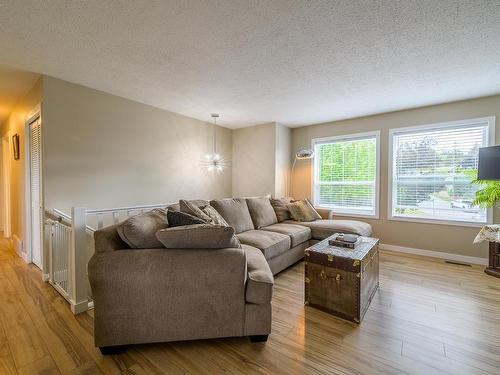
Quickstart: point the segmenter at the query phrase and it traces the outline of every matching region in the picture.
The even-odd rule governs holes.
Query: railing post
[[[71,251],[70,255],[71,263],[71,309],[74,314],[77,314],[88,310],[88,295],[86,275],[86,263],[87,259],[86,248],[86,208],[82,207],[72,207],[71,212],[71,225],[72,229],[71,234]]]

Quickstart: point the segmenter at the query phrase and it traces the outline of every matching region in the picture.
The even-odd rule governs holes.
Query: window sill
[[[436,219],[422,218],[405,217],[397,216],[389,216],[387,220],[394,221],[401,221],[417,223],[432,224],[444,225],[451,226],[455,226],[468,227],[475,228],[473,227],[479,228],[486,225],[490,224],[489,222],[479,223],[475,222],[457,221],[452,221]]]
[[[345,217],[353,217],[360,218],[375,219],[379,219],[379,215],[377,214],[356,213],[352,212],[340,212],[335,209],[335,208],[316,205],[315,206],[315,207],[320,209],[331,210],[333,213],[333,217],[338,217],[336,216]]]

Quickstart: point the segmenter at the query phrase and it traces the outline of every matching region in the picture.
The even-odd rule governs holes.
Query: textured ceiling
[[[0,65],[0,126],[2,125],[9,115],[17,102],[25,95],[26,95],[36,82],[40,75],[32,73],[20,71],[15,69],[11,69]]]
[[[56,77],[207,121],[211,112],[220,112],[223,126],[236,127],[274,121],[294,126],[347,118],[500,93],[500,1],[458,1],[436,0],[406,1],[303,1],[281,0],[258,1],[240,0],[201,1],[183,0],[157,1],[58,1],[0,0],[0,63]]]

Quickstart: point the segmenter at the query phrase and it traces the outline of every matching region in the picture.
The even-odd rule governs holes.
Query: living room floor
[[[410,373],[417,374],[448,373],[453,374],[500,373],[500,280],[483,274],[481,267],[469,267],[445,263],[441,261],[386,252],[381,252],[381,284],[361,325],[357,326],[303,305],[303,262],[299,263],[276,276],[273,303],[273,330],[267,343],[251,344],[247,338],[236,338],[134,346],[122,355],[103,357],[93,344],[92,329],[92,312],[73,316],[65,300],[48,284],[41,281],[40,271],[34,266],[26,265],[2,239],[0,243],[0,374],[121,374],[250,374],[395,374]]]

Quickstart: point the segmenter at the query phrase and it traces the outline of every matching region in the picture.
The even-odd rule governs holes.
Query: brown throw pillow
[[[288,208],[293,219],[297,221],[308,222],[316,220],[322,218],[319,214],[314,208],[310,202],[306,198],[305,200],[297,201],[287,204],[286,207]]]
[[[205,224],[205,222],[199,218],[190,214],[182,212],[168,210],[167,214],[168,224],[169,227],[173,227],[190,225],[199,224]]]
[[[207,223],[211,221],[211,218],[198,207],[198,206],[191,202],[186,200],[179,200],[180,213],[181,212],[186,213],[199,218],[204,222]]]
[[[208,249],[233,248],[240,248],[241,244],[235,234],[234,228],[227,226],[219,226],[203,224],[198,225],[180,226],[179,227],[169,228],[158,231],[156,235],[158,239],[166,248],[177,249],[195,249],[199,248]]]
[[[280,222],[291,219],[291,215],[289,210],[286,205],[291,203],[294,199],[290,197],[284,197],[282,198],[277,199],[275,198],[271,198],[270,202],[275,212],[278,222]]]
[[[156,236],[156,233],[160,230],[168,227],[167,213],[167,209],[153,209],[153,210],[140,214],[131,217],[122,222],[117,225],[117,231],[120,237],[130,248],[141,249],[161,248],[163,246]]]
[[[225,220],[212,206],[208,205],[205,206],[200,209],[205,213],[205,214],[209,216],[211,220],[210,223],[214,225],[227,226],[228,226],[228,224]]]

